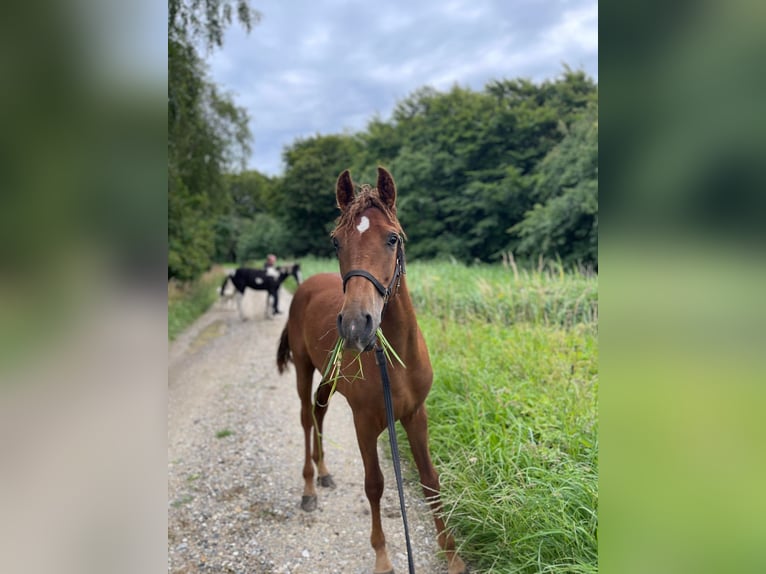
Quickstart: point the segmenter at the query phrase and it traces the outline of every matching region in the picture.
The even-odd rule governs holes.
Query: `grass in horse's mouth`
[[[325,406],[328,404],[335,392],[338,380],[341,376],[341,364],[344,347],[345,339],[339,336],[328,356],[328,361],[323,373],[322,380],[320,386],[329,384],[331,387]],[[384,335],[381,328],[377,328],[376,337],[384,352],[386,359],[393,365],[392,356],[402,367],[406,368],[406,366]],[[357,362],[358,366],[358,371],[348,380],[364,379],[363,367],[361,360],[362,350],[356,354],[353,360]],[[312,415],[316,429],[317,423],[315,414],[316,402],[312,409]],[[320,433],[318,437],[321,445],[323,437]],[[319,390],[317,389],[315,397],[318,396]],[[319,452],[324,452],[321,448]]]
[[[377,338],[383,350],[386,357],[391,365],[393,365],[393,360],[391,359],[392,355],[402,367],[406,368],[406,366],[393,347],[384,335],[381,328],[379,327],[376,332]]]
[[[328,361],[324,370],[322,380],[322,384],[332,384],[330,395],[334,394],[338,379],[341,377],[341,363],[345,339],[339,336],[328,356]],[[381,328],[377,328],[376,337],[383,350],[387,360],[392,366],[394,358],[401,366],[406,368],[406,366],[393,347],[384,335]],[[363,369],[361,359],[362,352],[358,352],[354,358],[358,365],[358,372],[349,379],[351,380],[364,379]]]

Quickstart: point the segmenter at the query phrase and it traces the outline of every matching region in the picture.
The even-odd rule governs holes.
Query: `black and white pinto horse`
[[[265,317],[270,317],[269,307],[270,299],[273,300],[272,311],[274,315],[280,313],[278,293],[281,285],[288,277],[293,276],[300,286],[302,278],[299,263],[277,267],[270,266],[263,269],[242,267],[227,275],[220,289],[220,295],[224,298],[227,284],[231,282],[237,293],[237,304],[240,316],[244,320],[246,318],[242,308],[242,301],[246,288],[267,291]]]

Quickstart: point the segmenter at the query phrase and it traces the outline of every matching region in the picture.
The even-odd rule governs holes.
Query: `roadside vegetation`
[[[479,572],[597,572],[598,442],[597,395],[598,388],[597,305],[597,278],[577,272],[567,272],[556,264],[528,272],[500,266],[466,266],[447,263],[413,263],[409,268],[408,283],[429,348],[436,378],[427,402],[430,418],[430,443],[434,462],[441,475],[442,495],[449,526],[456,531],[465,556]]]
[[[168,339],[172,341],[201,315],[208,310],[218,297],[218,290],[225,274],[224,270],[221,266],[216,266],[196,280],[181,283],[173,280],[168,282]]]
[[[506,326],[471,319],[461,323],[424,313],[421,322],[431,353],[435,374],[434,385],[428,400],[432,456],[441,475],[444,501],[450,527],[456,529],[466,557],[478,566],[478,572],[597,572],[597,503],[598,497],[597,350],[594,330],[583,324],[572,328],[528,323]]]

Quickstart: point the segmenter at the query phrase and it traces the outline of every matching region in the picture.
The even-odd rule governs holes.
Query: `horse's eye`
[[[332,239],[333,245],[337,254],[338,250],[339,252],[339,244],[338,240],[334,237]]]
[[[392,247],[396,245],[399,240],[399,236],[393,233],[389,236],[388,243],[388,245]]]

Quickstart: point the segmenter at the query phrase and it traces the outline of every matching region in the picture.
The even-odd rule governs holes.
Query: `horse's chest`
[[[364,379],[358,379],[351,381],[345,381],[344,385],[339,385],[338,390],[343,394],[354,411],[363,410],[373,410],[383,414],[385,408],[380,373],[377,366],[373,364],[370,368],[375,370],[374,375],[366,375]],[[389,364],[389,374],[392,398],[397,419],[412,412],[422,404],[427,396],[430,385],[424,385],[407,377],[399,376],[391,371],[391,367]],[[365,374],[369,372],[365,365]]]

